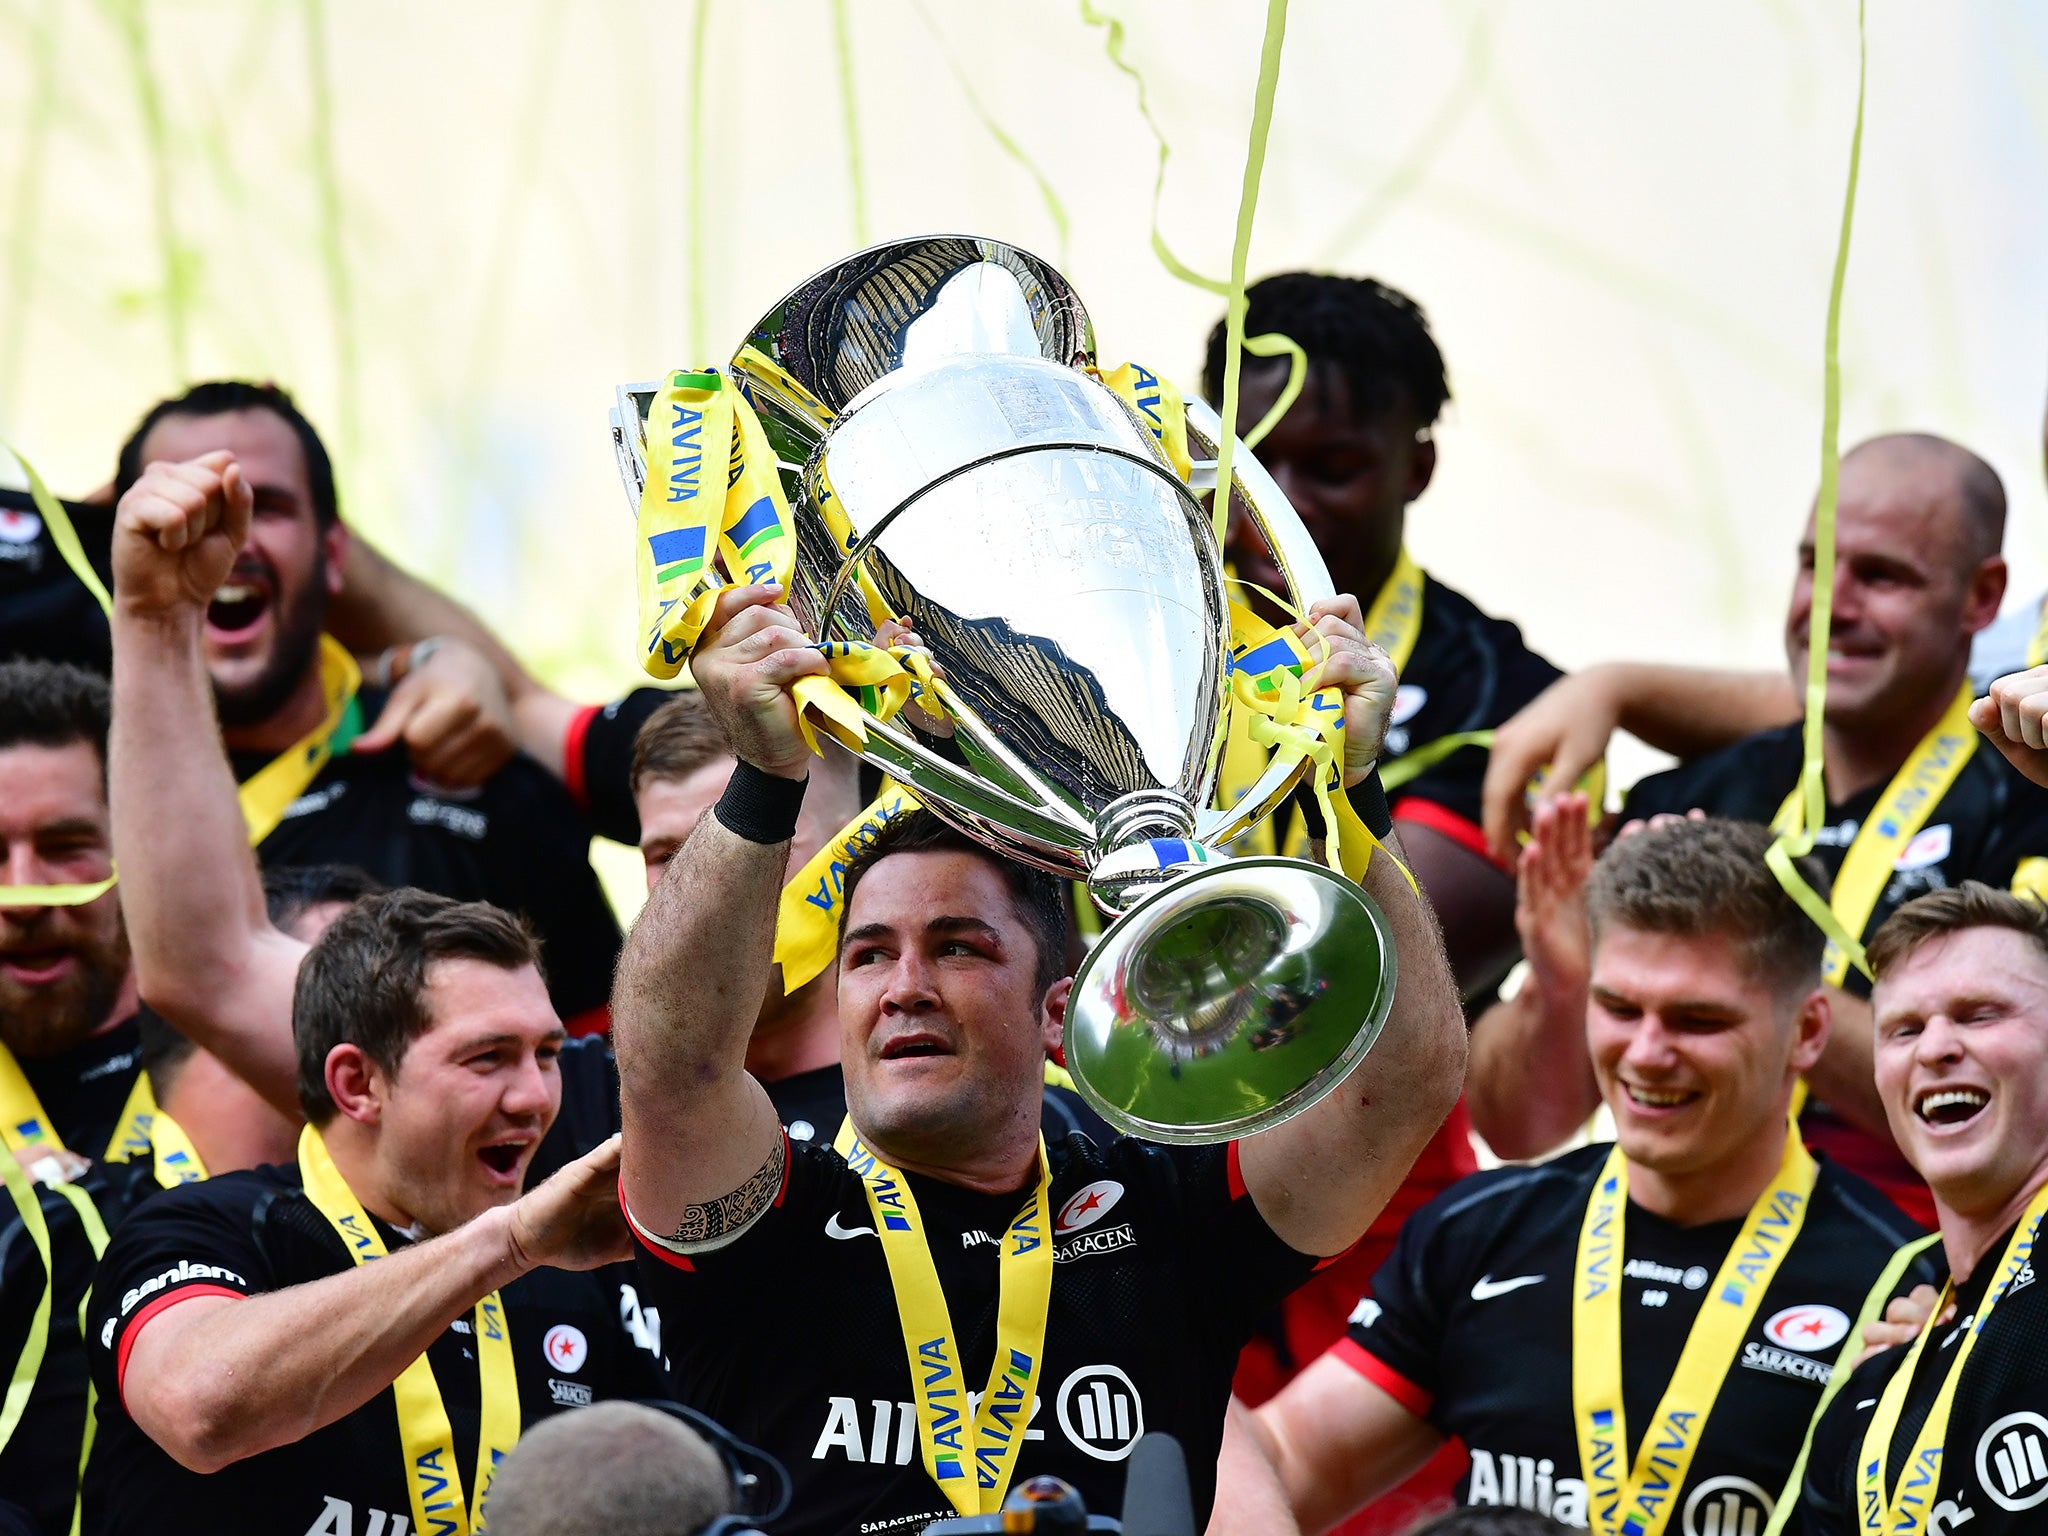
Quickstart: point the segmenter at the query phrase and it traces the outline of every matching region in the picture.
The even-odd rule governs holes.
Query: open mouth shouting
[[[61,946],[0,950],[0,975],[20,986],[29,987],[47,986],[68,975],[78,962],[71,949]]]
[[[237,562],[228,579],[217,590],[207,610],[206,623],[210,638],[220,644],[233,644],[251,639],[260,629],[275,599],[275,582],[271,572],[258,561]]]
[[[952,1056],[954,1052],[949,1043],[939,1034],[928,1031],[911,1031],[894,1036],[884,1042],[878,1052],[884,1062]]]
[[[526,1161],[536,1142],[529,1136],[516,1136],[486,1145],[479,1149],[477,1156],[484,1167],[490,1182],[499,1185],[516,1187],[523,1178]]]
[[[1991,1096],[1987,1090],[1973,1086],[1959,1085],[1947,1085],[1923,1090],[1914,1098],[1913,1112],[1923,1125],[1938,1131],[1951,1130],[1965,1126],[1979,1116],[1989,1103]]]

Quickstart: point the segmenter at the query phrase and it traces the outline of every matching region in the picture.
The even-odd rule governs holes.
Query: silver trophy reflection
[[[1214,487],[1215,410],[1187,402],[1193,486],[1183,482],[1138,414],[1083,368],[1096,362],[1092,324],[1071,285],[1043,260],[989,239],[937,236],[869,249],[806,281],[758,322],[731,363],[776,451],[800,536],[790,607],[818,639],[872,639],[876,607],[912,621],[948,686],[955,710],[950,735],[927,733],[912,710],[870,727],[864,757],[912,789],[930,809],[1005,854],[1086,884],[1113,921],[1077,973],[1066,1020],[1066,1062],[1086,1098],[1111,1125],[1157,1141],[1217,1142],[1266,1128],[1315,1104],[1371,1048],[1392,1003],[1396,958],[1381,912],[1351,881],[1301,859],[1222,857],[1228,844],[1287,802],[1303,769],[1277,762],[1231,807],[1212,807],[1229,706],[1230,627],[1221,554],[1197,491]],[[1300,607],[1332,593],[1326,568],[1284,496],[1241,443],[1234,451],[1235,503],[1259,525]],[[645,473],[644,424],[656,385],[623,386],[612,426],[622,474],[636,507]]]

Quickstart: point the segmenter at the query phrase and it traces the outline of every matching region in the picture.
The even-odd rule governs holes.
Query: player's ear
[[[1072,985],[1072,977],[1063,977],[1049,988],[1041,1004],[1041,1025],[1044,1049],[1049,1055],[1058,1051],[1063,1041],[1065,1012]]]
[[[324,1078],[328,1093],[340,1114],[365,1125],[380,1124],[386,1075],[359,1045],[343,1042],[331,1048],[325,1063]]]
[[[1793,1026],[1794,1036],[1790,1064],[1794,1071],[1801,1074],[1808,1072],[1818,1063],[1825,1048],[1832,1025],[1832,1008],[1826,989],[1816,987],[1799,1003]]]

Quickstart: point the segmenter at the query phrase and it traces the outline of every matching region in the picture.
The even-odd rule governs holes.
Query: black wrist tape
[[[1366,828],[1377,838],[1384,840],[1393,834],[1393,822],[1386,794],[1376,764],[1365,778],[1349,789],[1348,795],[1352,808]]]
[[[1383,840],[1392,834],[1393,825],[1387,800],[1376,767],[1365,778],[1347,792],[1353,810],[1374,836]],[[1323,840],[1327,831],[1311,782],[1305,778],[1293,795],[1293,805],[1301,813],[1306,833],[1310,840]]]
[[[742,838],[762,845],[774,845],[792,840],[809,780],[792,780],[764,772],[750,763],[739,761],[713,811],[719,821],[729,831]]]

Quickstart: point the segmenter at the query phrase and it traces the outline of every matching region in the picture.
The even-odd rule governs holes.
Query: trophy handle
[[[1301,520],[1271,476],[1239,438],[1233,456],[1233,498],[1254,520],[1288,583],[1287,597],[1304,611],[1313,603],[1336,595],[1326,565]],[[1227,845],[1274,811],[1298,783],[1307,765],[1274,762],[1234,806],[1204,809],[1197,815],[1196,836],[1213,848]],[[1204,400],[1189,397],[1185,407],[1190,446],[1208,456],[1193,463],[1194,489],[1214,489],[1217,449],[1223,429],[1217,411]]]

